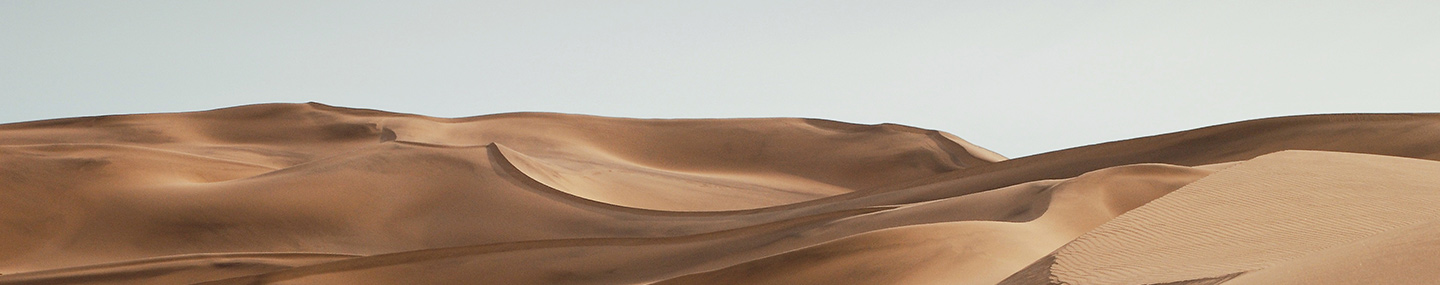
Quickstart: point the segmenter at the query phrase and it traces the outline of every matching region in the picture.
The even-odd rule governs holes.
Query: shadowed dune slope
[[[539,113],[516,113],[453,119],[446,119],[310,104],[264,104],[188,113],[107,116],[27,122],[0,126],[0,145],[45,145],[78,143],[135,146],[253,164],[273,168],[285,168],[392,140],[447,146],[481,146],[497,142],[550,166],[547,170],[578,178],[552,182],[573,194],[618,205],[671,210],[723,210],[795,202],[882,185],[993,162],[1004,158],[945,133],[896,125],[859,125],[812,119],[731,119],[645,120]],[[763,200],[731,198],[738,192],[780,192]],[[708,199],[677,198],[655,201],[632,198],[630,194],[667,198],[667,194],[701,196]],[[708,198],[729,199],[719,203],[709,203]],[[676,186],[687,186],[689,191],[675,191]]]
[[[1440,114],[1298,116],[1255,120],[1007,159],[948,133],[890,124],[860,125],[814,119],[631,119],[543,113],[514,113],[461,118],[438,118],[310,103],[252,105],[198,112],[70,118],[0,125],[0,284],[997,284],[1139,284],[1177,282],[1193,284],[1311,284],[1370,279],[1400,283],[1424,279],[1433,253],[1440,151]]]
[[[1193,166],[1245,160],[1273,152],[1288,150],[1316,150],[1361,153],[1440,160],[1440,114],[1336,114],[1332,115],[1311,115],[1258,119],[1159,135],[1078,147],[1008,160],[991,165],[961,170],[884,187],[888,189],[905,188],[979,174],[990,176],[986,185],[1011,185],[1026,181],[1072,177],[1081,173],[1112,166],[1139,163],[1160,163]]]
[[[905,284],[993,284],[1070,240],[1118,215],[1207,175],[1210,171],[1193,168],[1153,164],[1142,164],[1102,169],[1054,184],[1045,190],[1049,201],[1045,212],[1035,219],[1026,221],[958,221],[921,224],[877,230],[718,270],[669,280],[659,284],[828,284],[843,283],[866,284],[900,283]],[[1015,191],[1014,186],[983,193],[964,196],[993,195],[1003,191]]]
[[[893,232],[906,225],[941,225],[952,228],[952,233],[998,244],[1018,243],[1038,248],[1053,248],[1126,210],[1208,174],[1207,170],[1161,165],[1135,165],[1103,170],[1065,181],[1044,181],[1019,185],[981,194],[895,207],[850,210],[722,232],[672,238],[557,240],[530,243],[443,249],[368,257],[219,282],[215,284],[287,283],[364,284],[386,284],[405,280],[424,283],[463,283],[467,281],[502,284],[620,284],[652,282],[681,273],[714,269],[839,238],[882,229]],[[938,269],[961,269],[979,267],[973,271],[988,271],[994,282],[1014,271],[1004,267],[996,270],[985,259]],[[1032,257],[1017,255],[1008,266],[1017,269],[1049,251],[1030,249]],[[527,266],[497,267],[492,265],[509,261],[526,261]],[[762,279],[746,280],[707,280],[711,282],[751,284]],[[917,248],[905,252],[919,257],[931,254],[930,250]],[[860,235],[861,244],[871,245],[873,232]],[[915,241],[901,239],[883,239],[902,246]],[[782,268],[776,274],[804,279]],[[988,233],[992,227],[1012,230],[1000,233]],[[879,251],[861,251],[862,254],[875,254]]]
[[[992,164],[967,168],[919,179],[779,207],[801,207],[818,204],[834,204],[847,205],[861,202],[884,201],[891,203],[910,203],[968,194],[1031,181],[1066,178],[1102,168],[1139,163],[1160,163],[1187,166],[1195,166],[1242,161],[1264,154],[1287,150],[1316,150],[1361,153],[1440,160],[1440,114],[1338,114],[1334,115],[1312,115],[1259,119],[1153,136],[1079,147],[1002,161]],[[931,191],[926,189],[940,187],[951,191]]]
[[[322,263],[356,257],[348,255],[299,253],[232,253],[228,254],[202,254],[171,256],[130,261],[8,275],[3,275],[6,284],[187,284],[230,277],[257,274],[304,265]]]

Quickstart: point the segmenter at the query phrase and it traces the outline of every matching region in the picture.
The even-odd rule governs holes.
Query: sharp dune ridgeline
[[[818,119],[630,119],[547,113],[512,113],[460,118],[439,118],[309,103],[250,105],[196,112],[86,117],[0,124],[0,284],[1238,284],[1433,284],[1440,275],[1440,114],[1339,114],[1267,118],[1074,148],[1010,159],[948,133],[893,124],[861,125]]]

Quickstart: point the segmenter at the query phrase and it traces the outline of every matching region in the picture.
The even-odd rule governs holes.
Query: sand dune
[[[1066,284],[1157,284],[1192,280],[1221,279],[1265,268],[1321,250],[1350,243],[1387,231],[1440,218],[1440,191],[1433,191],[1440,182],[1440,163],[1405,158],[1329,152],[1287,151],[1262,156],[1216,173],[1124,214],[1072,241],[1047,258],[1031,266],[1045,269],[1030,269],[1003,284],[1036,284],[1048,281]]]
[[[42,283],[65,284],[187,284],[197,282],[263,273],[300,266],[329,262],[356,257],[351,255],[293,253],[228,253],[224,254],[200,254],[169,256],[128,261],[6,275],[6,283],[20,283],[37,284]]]
[[[814,119],[628,119],[545,113],[515,113],[462,118],[437,118],[309,103],[252,105],[198,112],[71,118],[0,125],[0,255],[0,284],[395,284],[1152,284],[1172,282],[1207,284],[1424,283],[1433,277],[1437,200],[1440,196],[1440,114],[1318,115],[1255,120],[1008,159],[949,133],[889,124],[861,125]]]

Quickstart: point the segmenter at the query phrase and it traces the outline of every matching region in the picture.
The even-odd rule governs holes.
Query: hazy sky
[[[708,117],[814,117],[861,123],[890,122],[947,131],[1010,157],[1247,119],[1307,113],[1440,111],[1440,1],[1128,1],[1124,2],[996,1],[410,1],[0,1],[0,123],[90,115],[203,110],[251,103],[315,101],[334,105],[453,117],[520,111],[544,111],[628,117],[681,118]]]

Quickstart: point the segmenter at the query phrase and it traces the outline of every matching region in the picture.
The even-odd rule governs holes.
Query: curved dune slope
[[[1153,164],[1142,164],[1103,169],[1060,182],[1039,182],[1047,188],[1042,192],[1049,205],[1039,217],[1025,221],[989,220],[927,223],[872,231],[714,271],[677,278],[660,284],[820,284],[853,283],[857,284],[908,283],[992,284],[1068,241],[1118,215],[1207,175],[1210,171],[1193,168]],[[987,192],[909,206],[917,208],[940,206],[930,204],[955,199],[1008,194],[1013,191],[1022,191],[1031,183]],[[968,209],[951,205],[950,209]],[[944,213],[926,213],[939,216]]]
[[[1440,175],[1440,163],[1406,158],[1329,152],[1287,151],[1263,156],[1223,170],[1122,215],[1074,240],[1002,284],[1157,284],[1192,280],[1225,279],[1251,271],[1263,269],[1330,248],[1351,243],[1391,230],[1440,218]]]
[[[1394,284],[1424,279],[1435,264],[1436,199],[1440,199],[1440,115],[1322,115],[1261,119],[1007,159],[948,133],[890,124],[859,125],[816,119],[630,119],[542,113],[515,113],[462,118],[441,118],[312,104],[251,105],[200,112],[71,118],[0,125],[0,284],[999,284],[1140,284],[1178,282],[1196,284],[1310,284],[1372,279]]]

